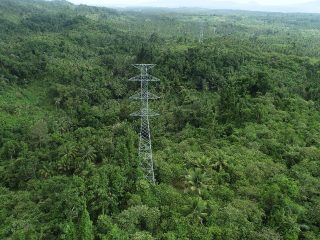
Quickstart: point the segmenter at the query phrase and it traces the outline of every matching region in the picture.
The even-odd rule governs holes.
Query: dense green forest
[[[290,14],[236,11],[145,9],[116,10],[71,4],[65,1],[15,0],[0,0],[0,239],[23,240],[39,239],[90,240],[125,239],[142,240],[208,239],[217,240],[320,240],[320,14]],[[146,181],[139,166],[138,143],[139,120],[128,116],[138,107],[128,99],[138,88],[126,80],[139,73],[130,65],[134,63],[153,63],[158,65],[150,73],[162,80],[152,90],[163,98],[151,105],[161,115],[151,121],[151,126],[157,183],[153,185]]]

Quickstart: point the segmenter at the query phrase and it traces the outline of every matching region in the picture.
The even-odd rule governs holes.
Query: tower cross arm
[[[151,75],[147,74],[145,75],[138,75],[129,79],[128,81],[142,81],[155,82],[160,81],[159,79]]]
[[[150,69],[156,66],[156,64],[132,64],[132,66],[139,69],[140,70],[144,68]]]

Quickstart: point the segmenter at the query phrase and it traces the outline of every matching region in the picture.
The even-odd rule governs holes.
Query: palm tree
[[[202,156],[201,157],[196,159],[193,163],[196,167],[201,169],[203,170],[208,169],[206,170],[210,169],[213,169],[213,166],[212,159],[208,157]]]
[[[218,172],[222,171],[222,170],[227,168],[228,166],[228,165],[224,158],[220,157],[219,157],[215,163],[213,164],[213,168]]]
[[[96,152],[95,148],[89,145],[89,146],[82,147],[81,150],[82,156],[82,160],[86,161],[91,162],[96,159]]]
[[[203,170],[199,168],[195,168],[194,170],[191,170],[189,174],[185,176],[186,180],[186,184],[188,185],[188,189],[192,192],[195,192],[201,195],[201,190],[204,189],[208,189],[209,187],[208,183],[210,179],[205,172],[201,171]]]
[[[59,148],[60,152],[60,159],[58,163],[58,168],[59,170],[68,171],[74,168],[74,160],[76,157],[77,153],[77,149],[76,145],[72,143],[69,143],[64,145]]]
[[[74,159],[76,156],[77,150],[76,145],[75,145],[72,143],[64,145],[63,145],[61,150],[62,158],[67,159]]]
[[[207,202],[202,199],[203,198],[197,197],[199,198],[192,199],[191,202],[189,209],[189,213],[188,215],[191,219],[197,223],[203,224],[203,220],[207,217]]]
[[[219,172],[227,168],[228,166],[228,162],[227,164],[226,158],[227,158],[225,153],[220,150],[217,150],[214,155],[216,155],[212,158],[215,159],[215,163],[212,165],[213,169],[217,171],[218,172]]]

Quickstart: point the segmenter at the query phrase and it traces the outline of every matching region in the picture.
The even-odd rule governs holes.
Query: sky
[[[185,0],[70,0],[68,1],[77,4],[97,5],[100,6],[121,6],[125,7],[130,6],[139,6],[172,7],[195,6],[199,5],[199,1]],[[281,6],[298,4],[303,3],[311,2],[313,0],[230,0],[229,3],[243,4],[247,5],[251,4],[254,5],[258,4],[264,6]],[[207,5],[210,7],[216,2],[222,3],[228,1],[218,0],[204,0],[206,1],[200,0],[201,4],[200,7]]]
[[[70,2],[77,4],[83,4],[96,6],[115,7],[165,7],[169,8],[188,7],[194,7],[216,9],[223,9],[244,10],[259,11],[282,12],[297,12],[316,13],[320,13],[320,0],[67,0]]]

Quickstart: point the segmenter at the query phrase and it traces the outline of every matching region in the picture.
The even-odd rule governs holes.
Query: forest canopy
[[[157,239],[172,240],[176,239],[319,240],[320,233],[320,15],[207,10],[179,11],[161,9],[119,10],[71,4],[65,1],[13,0],[0,0],[0,239],[41,239],[90,240],[123,239],[146,240]],[[130,65],[136,63],[156,63],[151,73],[162,81],[151,89],[162,97],[151,105],[161,115],[151,121],[156,184],[151,184],[143,178],[138,156],[139,120],[128,116],[138,107],[128,99],[137,89],[137,85],[126,81],[139,73]]]

